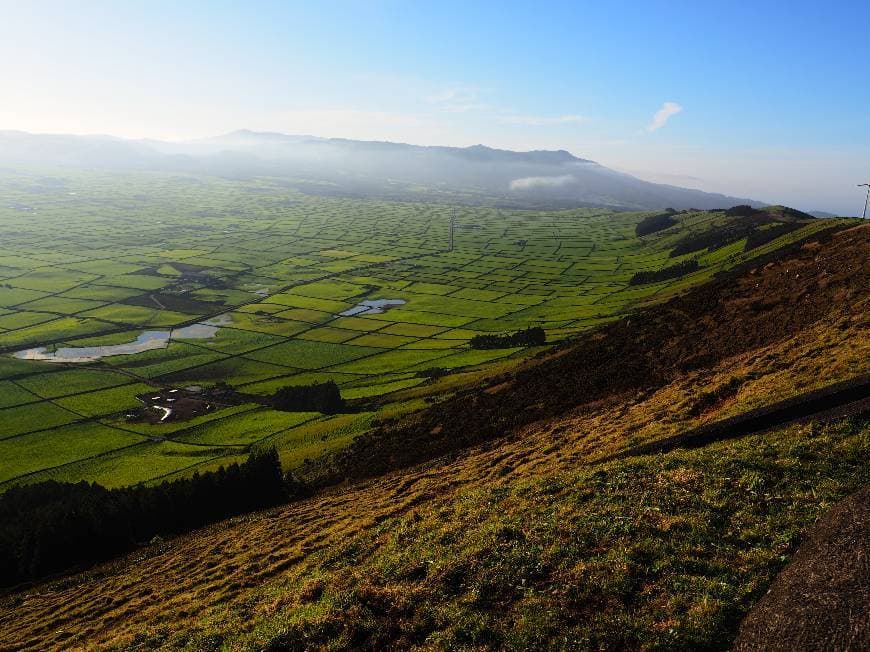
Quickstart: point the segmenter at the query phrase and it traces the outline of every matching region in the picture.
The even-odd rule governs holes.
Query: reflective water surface
[[[129,355],[155,349],[166,348],[171,339],[209,339],[215,336],[221,326],[231,324],[231,316],[221,315],[214,318],[182,328],[167,330],[148,330],[143,332],[132,342],[114,345],[83,347],[61,347],[51,352],[45,347],[35,347],[15,352],[13,356],[20,359],[72,363],[85,363],[116,355]]]

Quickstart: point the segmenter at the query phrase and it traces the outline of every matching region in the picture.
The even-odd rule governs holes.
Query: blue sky
[[[854,214],[861,199],[856,183],[870,179],[870,3],[864,2],[432,2],[131,2],[0,0],[0,128],[174,139],[197,138],[241,128],[432,144],[485,144],[516,149],[560,148],[648,179],[795,205]]]

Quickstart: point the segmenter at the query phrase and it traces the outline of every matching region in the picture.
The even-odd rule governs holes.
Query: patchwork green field
[[[243,459],[252,447],[275,444],[287,469],[345,445],[377,419],[419,409],[425,396],[454,387],[456,375],[491,364],[509,365],[541,349],[471,349],[471,337],[541,326],[551,342],[576,335],[648,302],[664,299],[725,269],[832,225],[832,220],[810,222],[747,252],[744,239],[671,258],[675,243],[688,233],[701,233],[728,221],[723,212],[685,212],[674,215],[675,226],[638,238],[634,227],[651,213],[620,213],[594,208],[544,212],[305,195],[275,179],[238,180],[158,174],[107,175],[55,172],[5,174],[0,184],[0,471],[0,488],[40,480],[95,480],[108,486],[154,481]],[[246,395],[267,397],[282,387],[334,380],[351,406],[351,414],[281,413],[255,402],[229,406],[186,420],[144,423],[126,416],[141,405],[136,396],[157,389],[231,385]],[[659,270],[686,260],[698,260],[699,269],[681,277],[642,285],[628,283],[637,272]],[[378,300],[401,302],[379,312],[359,303]]]

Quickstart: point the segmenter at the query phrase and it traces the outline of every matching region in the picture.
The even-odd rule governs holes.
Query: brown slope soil
[[[870,650],[870,485],[835,506],[812,528],[793,559],[775,580],[770,590],[743,622],[734,648],[736,652],[764,651],[779,652],[826,650]]]
[[[470,492],[510,486],[580,468],[600,457],[832,383],[870,372],[867,270],[855,262],[866,260],[870,226],[837,234],[831,241],[799,247],[780,260],[762,264],[740,276],[718,281],[720,296],[682,297],[646,319],[633,318],[634,325],[618,325],[595,339],[564,349],[510,378],[502,378],[500,391],[474,391],[435,407],[430,414],[398,424],[384,435],[403,432],[408,438],[403,449],[380,447],[397,467],[417,459],[404,451],[422,448],[427,455],[442,450],[417,434],[439,439],[427,419],[459,439],[454,446],[502,435],[450,460],[441,460],[348,487],[339,487],[298,503],[232,520],[177,538],[84,573],[8,595],[0,604],[0,649],[73,649],[174,647],[173,635],[220,630],[239,632],[285,607],[286,601],[274,584],[323,572],[323,557],[402,518],[413,523],[420,509],[449,511]],[[782,301],[770,317],[738,308],[737,302]],[[714,351],[705,364],[680,365],[683,360]],[[626,378],[629,367],[662,374]],[[631,350],[643,357],[639,364],[621,359]],[[508,418],[493,429],[489,425],[502,409]],[[598,366],[588,364],[589,356],[601,349],[611,354],[600,353]],[[808,309],[791,312],[795,294]],[[460,412],[476,399],[482,414],[473,411]],[[596,384],[610,378],[612,386]],[[707,318],[703,329],[694,323]]]

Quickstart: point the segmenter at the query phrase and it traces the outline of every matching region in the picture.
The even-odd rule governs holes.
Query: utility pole
[[[868,200],[870,200],[870,183],[866,183],[862,184],[858,184],[858,187],[862,187],[867,186],[867,193],[865,197],[865,203],[863,212],[862,219],[866,219],[867,210],[868,204]]]
[[[454,207],[453,209],[450,222],[449,245],[449,252],[452,252],[454,249],[454,234],[455,222],[456,210]]]

